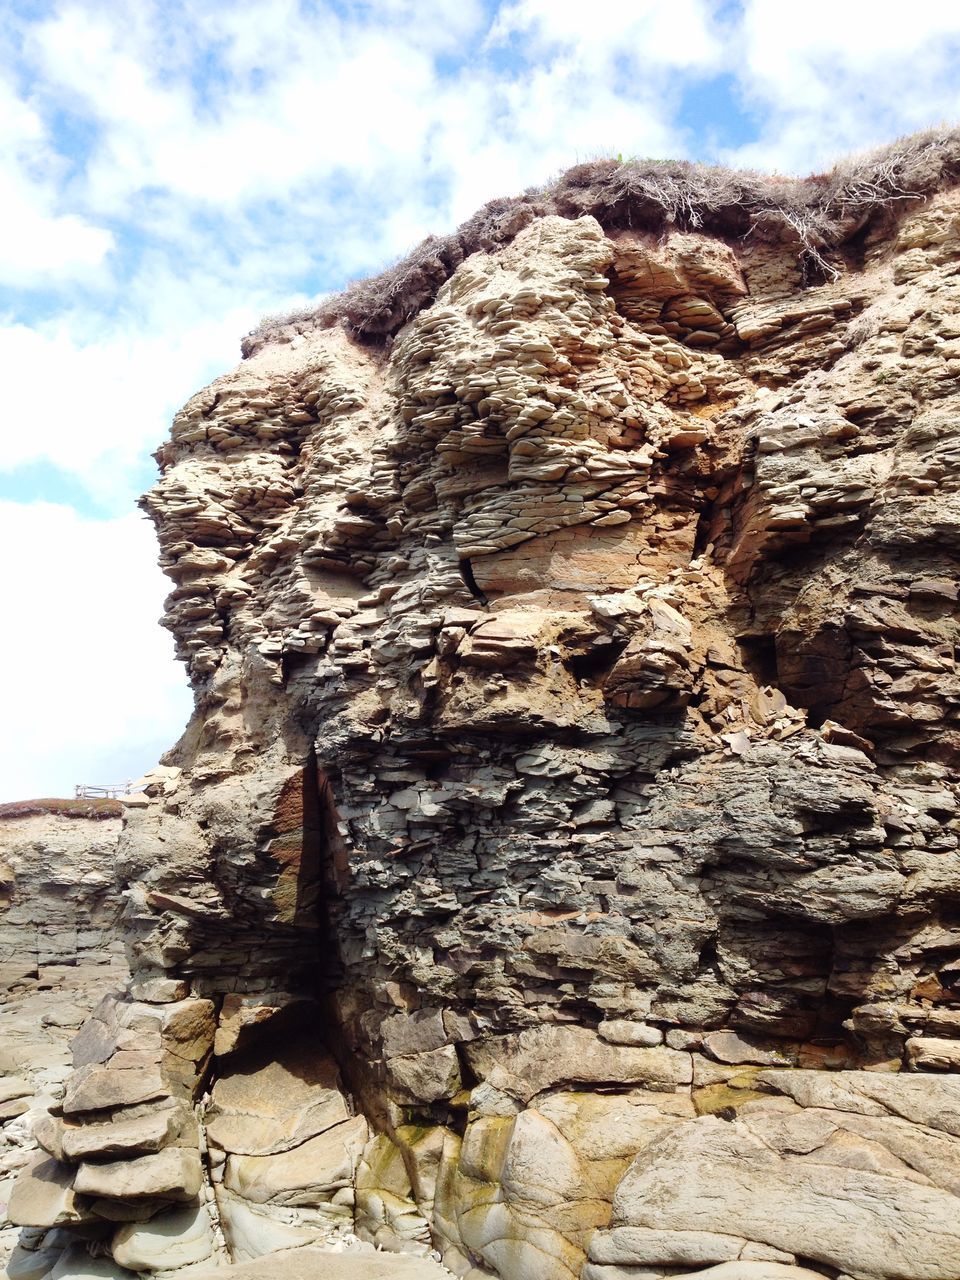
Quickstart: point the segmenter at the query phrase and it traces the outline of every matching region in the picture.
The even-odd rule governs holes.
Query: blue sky
[[[260,0],[254,5],[228,0],[0,0],[0,353],[5,409],[0,437],[0,523],[9,606],[0,643],[5,731],[0,757],[0,799],[68,792],[74,783],[140,774],[180,732],[190,703],[166,634],[155,625],[166,586],[154,565],[152,535],[133,505],[155,474],[151,457],[179,403],[238,358],[238,339],[266,313],[301,304],[392,261],[428,232],[449,229],[487,199],[541,183],[572,163],[596,155],[680,156],[798,174],[823,169],[835,158],[932,124],[960,121],[960,5],[929,0],[910,9],[881,0],[507,0]]]

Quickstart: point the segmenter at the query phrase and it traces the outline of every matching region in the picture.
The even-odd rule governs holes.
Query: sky
[[[949,0],[765,0],[245,0],[0,0],[0,563],[6,602],[0,637],[0,800],[71,794],[76,783],[112,783],[139,776],[179,737],[191,699],[168,635],[157,624],[166,591],[150,526],[134,504],[157,474],[151,457],[181,402],[239,359],[239,340],[263,315],[302,305],[390,263],[428,233],[450,230],[488,199],[543,183],[573,163],[598,156],[681,157],[801,175],[924,126],[960,122],[960,4]]]

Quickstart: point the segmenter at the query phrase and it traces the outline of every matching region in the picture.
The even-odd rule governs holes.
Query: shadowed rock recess
[[[957,623],[960,540],[960,191],[950,186],[877,205],[824,248],[819,274],[788,220],[733,232],[605,227],[593,216],[531,216],[506,243],[468,254],[404,326],[374,346],[341,327],[276,326],[242,364],[186,404],[158,455],[163,477],[145,499],[173,585],[165,616],[196,689],[196,714],[124,824],[118,861],[131,986],[105,999],[74,1042],[75,1069],[11,1198],[11,1218],[29,1227],[10,1276],[155,1275],[231,1262],[251,1275],[310,1276],[311,1244],[342,1250],[344,1275],[363,1275],[363,1242],[406,1254],[410,1276],[450,1273],[473,1280],[815,1280],[956,1280],[960,1275],[960,930]]]

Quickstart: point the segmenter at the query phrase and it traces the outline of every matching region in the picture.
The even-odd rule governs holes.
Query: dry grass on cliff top
[[[267,318],[241,342],[245,358],[275,340],[288,340],[294,333],[341,324],[360,338],[382,342],[428,304],[464,259],[478,251],[490,251],[509,243],[532,219],[552,213],[569,218],[592,214],[606,230],[631,228],[659,233],[670,229],[699,230],[727,237],[792,234],[809,277],[819,279],[837,274],[828,254],[865,228],[875,217],[899,202],[919,200],[960,181],[960,129],[940,128],[913,134],[886,147],[840,161],[829,173],[801,178],[773,176],[684,161],[600,159],[573,167],[548,186],[491,201],[448,236],[429,236],[410,253],[380,274],[355,283],[316,307]]]
[[[76,818],[107,819],[121,816],[123,809],[120,801],[107,798],[47,798],[0,803],[0,821],[25,818],[40,815],[49,815]]]

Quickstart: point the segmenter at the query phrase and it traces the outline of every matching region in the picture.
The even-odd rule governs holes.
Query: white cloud
[[[325,180],[341,171],[386,170],[396,180],[421,161],[426,134],[443,96],[422,21],[389,29],[344,22],[322,9],[310,23],[289,0],[276,0],[245,11],[242,24],[235,9],[222,21],[209,9],[205,14],[206,38],[226,43],[221,52],[231,77],[201,102],[186,66],[167,65],[165,29],[156,10],[154,24],[126,26],[114,11],[67,7],[35,30],[33,44],[51,94],[97,120],[103,139],[86,175],[86,197],[92,207],[117,213],[136,190],[154,186],[216,207],[291,193],[302,182]],[[450,28],[435,24],[447,43]]]
[[[396,0],[355,7],[350,22],[323,8],[309,14],[288,0],[272,0],[250,9],[196,7],[190,14],[227,74],[207,95],[198,95],[186,57],[171,51],[160,10],[143,7],[150,20],[121,24],[112,10],[68,5],[36,29],[31,44],[51,96],[94,118],[103,136],[83,178],[82,195],[89,208],[117,217],[142,190],[159,190],[233,213],[262,200],[284,199],[298,217],[335,187],[346,195],[338,211],[345,222],[353,211],[350,189],[370,188],[422,217],[431,212],[415,188],[435,176],[482,201],[501,193],[503,182],[521,190],[583,154],[616,147],[628,153],[678,145],[664,88],[671,72],[712,68],[722,48],[703,0],[678,0],[669,13],[658,0],[600,0],[586,23],[580,6],[526,0],[504,7],[486,43],[481,5],[434,0],[428,5]],[[490,69],[484,61],[492,49],[520,35],[535,63],[518,74]],[[455,195],[452,207],[433,202],[433,226],[465,211]],[[453,51],[470,55],[454,72],[441,72],[435,56]]]
[[[0,631],[0,669],[4,674],[4,731],[0,741],[0,801],[29,798],[38,794],[70,795],[76,782],[111,783],[124,778],[101,775],[105,767],[135,777],[155,763],[159,753],[176,741],[189,713],[190,701],[182,671],[172,661],[172,639],[156,625],[167,584],[153,562],[157,553],[151,527],[136,514],[109,521],[88,521],[62,505],[0,503],[0,542],[7,550],[4,573],[5,625]]]
[[[71,212],[58,212],[59,199],[56,187],[57,162],[49,144],[46,128],[39,114],[15,92],[11,84],[0,78],[0,207],[3,211],[3,233],[0,237],[0,283],[36,287],[55,274],[58,278],[84,276],[100,266],[114,243],[112,233]]]
[[[0,31],[0,282],[18,289],[0,317],[0,365],[5,371],[0,468],[47,461],[66,471],[111,511],[129,510],[147,455],[167,432],[170,415],[189,394],[236,361],[238,338],[259,318],[384,264],[431,231],[445,232],[489,199],[542,183],[573,162],[602,154],[675,156],[713,136],[714,119],[695,130],[677,120],[684,91],[725,75],[752,111],[753,138],[727,158],[780,172],[821,167],[837,154],[960,114],[960,11],[953,0],[931,0],[906,12],[891,0],[744,0],[735,6],[692,0],[368,0],[336,6],[328,0],[216,0],[42,0]],[[164,634],[153,626],[161,595],[147,531],[131,517],[91,523],[60,507],[5,504],[0,532],[20,552],[4,669],[11,687],[36,653],[64,707],[35,708],[42,681],[30,674],[29,699],[17,689],[8,741],[33,744],[9,765],[20,792],[59,789],[81,779],[73,761],[107,769],[109,744],[138,736],[135,723],[97,717],[91,756],[82,756],[83,727],[92,725],[86,669],[103,674],[102,654],[116,651],[121,674],[142,649],[143,718],[162,720],[167,688],[180,686]],[[60,581],[72,549],[118,549],[119,568],[138,589],[120,593]],[[186,712],[179,703],[154,740],[172,742]],[[23,640],[57,634],[57,650]],[[29,308],[34,287],[43,291],[43,312]]]
[[[501,6],[490,36],[495,42],[523,32],[533,37],[535,50],[541,53],[559,47],[575,50],[582,64],[607,67],[622,57],[657,75],[667,70],[703,68],[717,63],[721,50],[710,5],[703,0],[673,0],[668,5],[658,0],[593,0],[588,9],[580,0],[514,0]]]
[[[73,474],[106,509],[128,508],[132,502],[131,488],[148,454],[166,437],[172,414],[193,391],[234,362],[240,314],[236,312],[182,329],[111,331],[86,339],[78,334],[78,325],[60,321],[31,326],[19,323],[0,328],[0,365],[4,370],[4,430],[0,443],[0,468],[9,469],[43,460]]]
[[[960,53],[960,8],[951,0],[931,0],[908,11],[892,0],[808,0],[803,5],[744,0],[742,22],[730,32],[728,60],[758,118],[758,138],[729,156],[734,161],[781,172],[804,172],[825,167],[845,153],[881,144],[901,134],[960,117],[960,79],[957,66]]]

